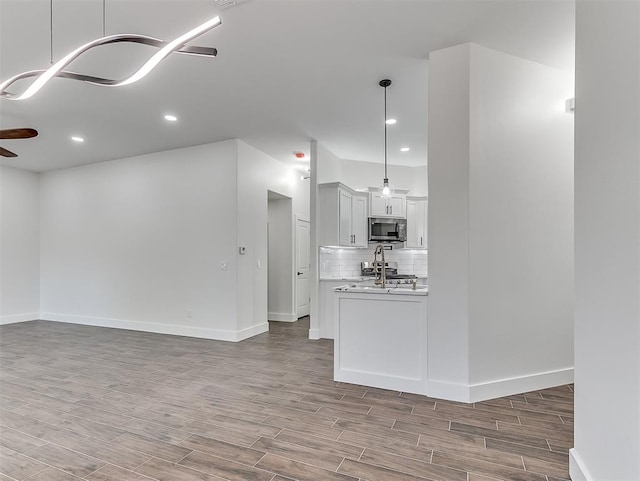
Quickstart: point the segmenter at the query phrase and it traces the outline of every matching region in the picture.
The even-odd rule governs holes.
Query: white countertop
[[[369,278],[362,276],[354,276],[352,277],[320,277],[319,281],[335,281],[356,282],[361,282],[366,280]]]
[[[428,286],[422,286],[415,289],[415,290],[405,284],[400,287],[394,286],[382,288],[379,286],[367,286],[345,285],[334,288],[334,292],[338,293],[342,292],[347,293],[378,294],[401,295],[420,296],[424,296],[428,295]]]

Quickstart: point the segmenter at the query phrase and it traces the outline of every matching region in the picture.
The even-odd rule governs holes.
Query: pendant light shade
[[[391,196],[394,192],[393,187],[390,183],[388,178],[387,171],[387,127],[389,124],[387,117],[387,89],[392,83],[390,79],[384,79],[379,82],[380,86],[384,88],[384,160],[384,176],[382,185],[379,188],[379,192],[382,196],[387,197]]]

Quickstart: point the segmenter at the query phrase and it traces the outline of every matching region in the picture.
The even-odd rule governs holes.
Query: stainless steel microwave
[[[398,218],[374,218],[369,218],[368,226],[369,242],[405,242],[406,238],[407,228],[406,219]]]

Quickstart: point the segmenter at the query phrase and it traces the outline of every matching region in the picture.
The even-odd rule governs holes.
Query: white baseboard
[[[425,394],[433,398],[466,403],[471,403],[470,398],[470,390],[468,385],[442,381],[428,380],[427,391]]]
[[[428,395],[432,397],[454,401],[469,403],[478,402],[501,397],[572,383],[574,378],[574,368],[568,368],[559,370],[541,373],[469,385],[430,380],[428,384]]]
[[[31,313],[26,313],[10,315],[2,316],[0,318],[0,325],[11,324],[16,323],[36,320],[40,319],[40,312],[33,312]]]
[[[317,340],[320,339],[320,329],[312,328],[314,329],[309,329],[309,339],[313,340]]]
[[[575,448],[569,449],[569,470],[570,476],[572,481],[592,481],[593,479],[588,473],[584,464],[578,453]]]
[[[264,323],[237,331],[203,328],[191,326],[116,319],[81,316],[42,312],[39,318],[45,320],[93,326],[113,328],[183,336],[225,341],[238,342],[258,334],[268,331],[268,323]]]
[[[476,402],[532,391],[573,383],[574,379],[574,368],[566,368],[559,370],[539,373],[477,384],[470,386],[470,394],[471,402]]]
[[[241,341],[252,337],[256,335],[261,334],[269,331],[269,326],[268,322],[263,322],[265,323],[255,325],[248,328],[243,329],[239,331],[236,331],[236,337],[235,341]]]
[[[420,379],[410,378],[403,378],[395,376],[386,375],[375,373],[369,373],[358,371],[339,370],[337,373],[334,369],[334,380],[336,381],[368,386],[384,389],[389,389],[401,392],[420,394],[424,394],[425,390],[424,381]]]
[[[289,322],[294,322],[298,320],[297,314],[285,313],[281,313],[269,312],[268,315],[268,320],[272,321]]]

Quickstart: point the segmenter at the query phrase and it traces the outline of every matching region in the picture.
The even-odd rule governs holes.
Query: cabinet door
[[[352,221],[353,243],[353,247],[367,247],[368,245],[367,198],[365,196],[355,195],[352,198]]]
[[[406,198],[403,196],[393,196],[388,199],[388,213],[394,217],[400,217],[404,218],[406,216],[405,203]]]
[[[387,199],[380,194],[371,193],[370,198],[370,217],[384,217],[389,216],[388,212],[388,208]]]
[[[427,248],[427,207],[428,205],[426,200],[407,200],[406,205],[407,229],[407,237],[406,248]]]
[[[422,211],[421,215],[423,226],[421,237],[421,247],[428,248],[427,240],[428,230],[428,201],[426,200],[422,202]]]
[[[339,189],[339,245],[344,246],[351,246],[353,241],[352,218],[352,195],[349,193]]]

